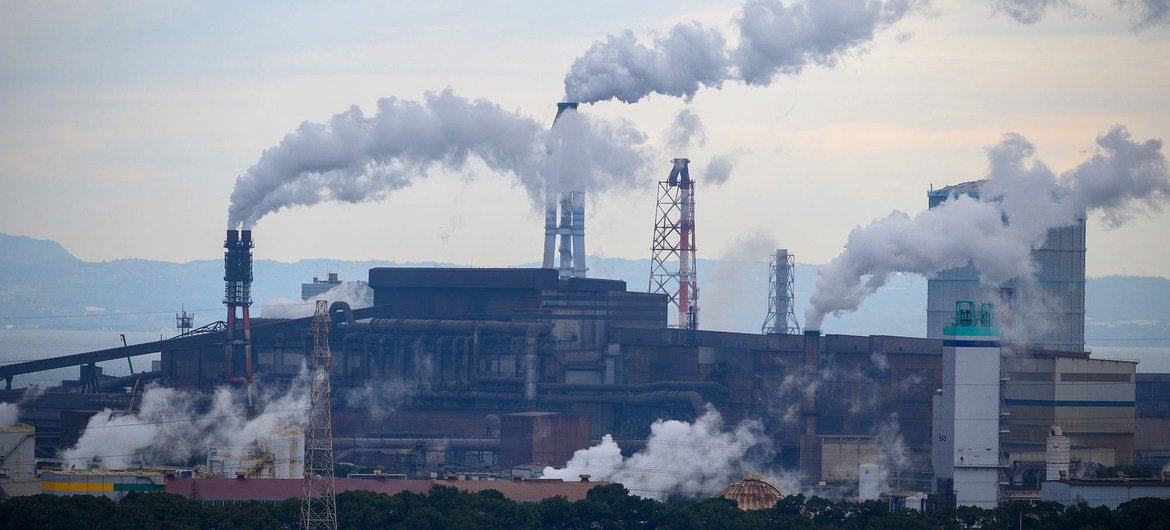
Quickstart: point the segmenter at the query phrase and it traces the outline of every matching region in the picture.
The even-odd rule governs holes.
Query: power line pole
[[[334,529],[338,527],[336,505],[332,440],[330,375],[331,353],[329,347],[329,340],[331,321],[325,300],[317,300],[313,324],[314,347],[312,354],[312,361],[309,423],[305,433],[305,476],[302,499],[301,529]]]

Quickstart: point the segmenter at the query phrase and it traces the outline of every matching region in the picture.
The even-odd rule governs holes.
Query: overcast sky
[[[4,2],[0,17],[0,232],[56,240],[83,260],[142,258],[175,261],[219,258],[234,181],[304,121],[321,122],[355,104],[371,115],[379,98],[423,99],[425,92],[451,88],[458,96],[485,100],[550,124],[570,65],[596,42],[629,29],[643,41],[693,19],[723,32],[734,47],[742,2],[676,1],[533,2],[344,2],[324,3]],[[624,190],[590,195],[586,245],[591,255],[646,259],[651,236],[655,181],[668,175],[670,156],[686,155],[701,169],[715,156],[729,156],[734,168],[726,183],[711,186],[697,170],[697,244],[701,257],[766,261],[768,249],[784,245],[803,263],[825,263],[840,252],[850,230],[899,209],[912,215],[926,209],[928,189],[983,177],[987,171],[987,148],[1012,131],[1035,143],[1038,157],[1059,173],[1085,160],[1098,134],[1122,123],[1137,140],[1170,139],[1170,25],[1135,26],[1137,2],[1122,10],[1112,1],[1082,1],[1045,9],[1031,25],[996,10],[990,0],[938,1],[877,33],[875,40],[840,56],[836,67],[813,66],[761,88],[732,80],[697,92],[691,101],[654,94],[633,105],[612,100],[581,107],[584,113],[614,121],[626,119],[659,147],[677,113],[690,108],[705,124],[706,145],[681,153],[663,151],[662,161]],[[305,258],[428,260],[503,267],[540,260],[544,213],[536,211],[515,178],[474,163],[458,174],[434,174],[371,204],[327,203],[275,212],[255,224],[257,258],[289,261]],[[1142,215],[1117,229],[1090,218],[1088,274],[1170,275],[1169,212]]]

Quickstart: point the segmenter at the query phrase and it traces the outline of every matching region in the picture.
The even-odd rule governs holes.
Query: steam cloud
[[[1030,252],[1041,245],[1047,230],[1072,224],[1085,212],[1099,212],[1107,225],[1116,226],[1146,209],[1158,211],[1170,196],[1170,176],[1160,140],[1133,141],[1127,128],[1119,125],[1097,137],[1097,146],[1090,159],[1058,177],[1046,165],[1034,159],[1035,147],[1019,134],[1007,134],[1001,142],[988,150],[989,172],[979,201],[966,196],[955,197],[914,217],[897,211],[864,227],[855,228],[849,235],[844,251],[821,270],[805,316],[808,329],[820,329],[825,315],[855,310],[867,296],[885,284],[892,273],[913,273],[927,275],[973,262],[980,271],[982,282],[995,286],[1014,277],[1029,277],[1032,271]]]
[[[67,464],[83,466],[96,459],[104,469],[123,469],[145,457],[155,461],[184,461],[207,450],[211,446],[242,455],[258,440],[277,437],[285,429],[304,426],[309,410],[308,373],[304,368],[284,394],[261,396],[260,414],[249,420],[240,410],[241,397],[226,387],[219,387],[211,397],[211,407],[205,412],[196,409],[200,396],[186,391],[155,385],[148,386],[143,394],[140,411],[135,414],[122,414],[108,408],[90,418],[85,431],[74,447],[63,451],[61,457]]]
[[[685,107],[677,114],[670,127],[666,132],[666,147],[682,156],[693,147],[703,147],[706,143],[706,133],[701,117],[691,109]]]
[[[665,132],[665,145],[670,151],[670,156],[684,156],[694,147],[704,147],[707,141],[705,127],[699,115],[689,108],[684,108],[676,115],[671,125]],[[711,157],[704,171],[699,175],[705,183],[718,186],[730,179],[734,164],[732,156],[728,154],[720,154]]]
[[[19,406],[14,403],[8,403],[0,402],[0,426],[10,426],[16,424],[19,420]]]
[[[684,98],[690,101],[701,87],[720,88],[725,81],[740,80],[748,84],[767,86],[779,75],[797,75],[810,65],[834,67],[843,55],[863,52],[865,45],[872,41],[876,32],[894,25],[918,4],[916,0],[822,0],[785,3],[773,0],[750,0],[735,19],[740,35],[739,45],[733,50],[727,49],[727,40],[717,29],[704,28],[698,21],[676,25],[663,36],[654,38],[651,46],[641,43],[631,31],[599,41],[573,62],[565,78],[567,100],[592,103],[614,99],[633,104],[652,93]]]
[[[353,309],[369,307],[373,304],[372,290],[366,285],[355,282],[344,282],[309,300],[286,299],[282,298],[267,300],[261,304],[261,316],[267,318],[302,318],[315,315],[315,299],[329,300],[329,302],[344,301]]]
[[[644,449],[627,459],[622,457],[620,448],[608,433],[598,445],[577,451],[563,469],[546,467],[543,472],[544,477],[576,480],[579,474],[590,474],[593,479],[621,483],[633,493],[643,497],[663,499],[672,493],[692,495],[714,495],[741,475],[746,453],[753,448],[767,448],[768,442],[760,424],[754,421],[741,422],[733,431],[724,431],[721,415],[709,405],[707,411],[693,423],[674,420],[658,420],[653,424]]]
[[[422,103],[390,97],[378,101],[376,114],[367,117],[356,105],[322,123],[304,122],[276,146],[265,151],[258,162],[237,179],[228,214],[228,226],[249,228],[265,215],[288,207],[313,205],[323,201],[364,202],[380,200],[417,180],[437,173],[467,170],[473,159],[483,163],[492,172],[513,176],[527,191],[534,204],[541,204],[547,187],[552,192],[586,189],[596,193],[616,184],[629,182],[647,160],[641,148],[646,137],[626,122],[612,124],[567,111],[550,132],[537,121],[483,100],[473,101],[459,97],[449,90],[426,94]]]

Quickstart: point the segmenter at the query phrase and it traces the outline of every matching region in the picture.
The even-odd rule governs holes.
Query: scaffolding
[[[312,322],[314,342],[310,388],[309,424],[305,432],[305,471],[302,500],[301,529],[337,529],[337,520],[331,418],[330,373],[331,355],[329,344],[331,321],[325,300],[317,300],[315,314]]]
[[[779,249],[770,257],[769,270],[768,312],[761,327],[761,334],[801,334],[801,330],[794,313],[794,283],[795,261],[794,255],[789,253],[786,249]]]
[[[667,180],[659,182],[654,231],[651,248],[651,266],[648,289],[652,293],[665,294],[677,311],[677,326],[688,330],[697,330],[699,313],[695,235],[694,198],[694,184],[689,175],[688,158],[674,158],[672,169]]]

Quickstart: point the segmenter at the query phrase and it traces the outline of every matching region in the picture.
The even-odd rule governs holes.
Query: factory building
[[[41,486],[43,493],[60,496],[75,495],[85,495],[104,496],[118,502],[131,492],[160,492],[165,490],[166,479],[163,473],[147,471],[113,471],[58,470],[41,473]]]
[[[8,426],[0,426],[0,499],[8,497],[31,495],[40,492],[40,486],[36,476],[36,464],[34,447],[36,435],[35,428],[27,424],[17,424]]]
[[[315,275],[311,282],[301,284],[301,301],[311,301],[322,298],[325,293],[335,289],[344,287],[348,293],[352,295],[359,306],[369,306],[372,302],[372,291],[366,281],[344,281],[339,278],[339,272],[329,272],[324,280]]]
[[[1134,442],[1135,464],[1158,468],[1170,465],[1170,430],[1170,374],[1144,374],[1136,374],[1135,393],[1135,431]]]
[[[1069,439],[1075,461],[1114,466],[1133,464],[1136,420],[1135,413],[1135,389],[1136,361],[1090,359],[1087,354],[1055,356],[1049,355],[1014,355],[1005,358],[1005,380],[1003,398],[1010,420],[1001,439],[1008,463],[1019,471],[1028,468],[1023,462],[1043,462],[1042,455],[1051,426],[1058,425]],[[1024,481],[1022,476],[1016,476],[1016,481]]]
[[[1061,351],[1084,351],[1085,263],[1086,247],[1084,214],[1073,225],[1049,230],[1043,245],[1032,252],[1031,259],[1035,266],[1034,282],[1012,280],[1001,286],[986,286],[981,283],[979,271],[972,264],[939,272],[928,280],[927,309],[927,338],[941,338],[945,327],[950,325],[955,302],[962,300],[979,300],[994,301],[1001,306],[1001,327],[1009,339],[1023,346]],[[979,199],[985,181],[971,181],[928,191],[928,207],[934,208],[953,196],[964,195]]]
[[[1126,502],[1142,498],[1170,499],[1170,481],[1164,477],[1153,479],[1065,479],[1043,482],[1041,500],[1048,502],[1058,502],[1067,507],[1084,504],[1090,507],[1103,507],[1114,510]]]
[[[858,484],[859,471],[879,464],[884,487],[925,491],[933,481],[931,454],[932,395],[944,384],[944,339],[823,334],[819,332],[750,334],[668,327],[669,296],[628,291],[625,282],[564,274],[560,269],[374,268],[368,273],[374,306],[356,309],[341,301],[330,305],[334,446],[340,467],[420,474],[564,464],[574,450],[590,446],[609,433],[626,452],[642,447],[656,419],[695,420],[713,406],[729,426],[744,420],[758,421],[772,442],[771,451],[751,456],[764,468],[800,469],[812,481],[847,487]],[[162,351],[157,376],[163,385],[207,392],[228,383],[245,397],[277,390],[296,379],[314,346],[310,319],[250,319],[251,232],[228,233],[225,263],[228,322],[173,339],[74,356],[83,363],[124,357],[131,352]],[[1111,453],[1114,462],[1130,461],[1133,449],[1133,364],[1092,360],[1079,350],[1069,354],[1014,345],[995,381],[1005,380],[1004,447],[993,454],[1019,452],[1019,462],[1045,443],[1030,432],[1058,423],[1067,424],[1074,451],[1093,455]],[[27,407],[67,446],[74,442],[95,407],[75,398],[55,416],[40,403],[55,394],[47,393]],[[255,477],[279,475],[262,457],[248,462],[209,459],[209,464]],[[1075,397],[1073,387],[1098,381],[1120,385],[1119,395],[1097,395],[1110,406]],[[1091,432],[1068,413],[1109,417]],[[1037,381],[1051,386],[1051,392],[1037,390]],[[27,368],[7,365],[10,373]]]
[[[287,428],[259,440],[251,447],[208,448],[207,470],[211,475],[219,477],[240,478],[299,479],[305,477],[304,463],[305,443],[303,430],[299,428]]]

